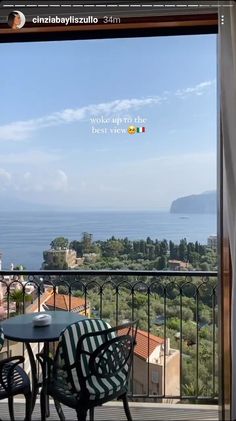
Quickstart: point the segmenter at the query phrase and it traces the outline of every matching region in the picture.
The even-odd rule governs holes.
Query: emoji
[[[137,127],[136,130],[137,133],[145,133],[146,130],[145,127]]]
[[[128,129],[128,133],[132,135],[136,133],[136,127],[134,126],[129,126]]]

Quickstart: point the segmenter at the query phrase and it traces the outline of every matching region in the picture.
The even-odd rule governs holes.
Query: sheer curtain
[[[227,217],[232,266],[232,322],[231,326],[232,338],[232,418],[236,421],[236,3],[231,2],[232,7],[228,7],[220,8],[220,14],[224,16],[224,25],[220,24],[220,47],[221,97],[221,116],[222,126],[223,148],[223,155],[225,170],[225,179],[227,203]]]

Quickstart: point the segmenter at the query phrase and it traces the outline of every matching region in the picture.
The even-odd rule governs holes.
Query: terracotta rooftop
[[[148,336],[148,332],[144,331],[138,329],[137,331],[136,342],[137,342],[134,350],[134,354],[141,358],[145,360],[149,359],[148,358],[156,348],[157,347],[161,345],[165,342],[163,338],[158,337],[150,333]],[[120,331],[120,334],[126,334],[124,333],[128,331],[125,329]],[[148,340],[149,342],[149,349],[148,346]]]
[[[49,297],[45,302],[46,305],[54,308],[55,304],[55,308],[63,310],[68,311],[75,309],[79,307],[85,307],[85,302],[84,298],[71,296],[71,298],[70,299],[69,295],[61,294],[57,294],[56,292],[55,297],[55,303],[54,300],[54,294]]]
[[[27,307],[26,310],[27,313],[37,312],[40,311],[39,307],[38,298],[36,298],[33,303],[33,304]],[[46,290],[40,297],[40,305],[44,304],[47,300],[53,293],[53,291],[51,290]]]

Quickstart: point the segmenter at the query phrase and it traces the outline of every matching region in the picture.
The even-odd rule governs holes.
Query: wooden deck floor
[[[218,421],[218,406],[198,405],[170,404],[161,404],[135,403],[131,402],[130,405],[133,421],[183,421],[187,420],[196,421],[206,421],[211,420]],[[95,409],[95,421],[113,421],[126,420],[123,409],[122,404],[118,402],[112,402]],[[17,421],[23,421],[25,408],[23,400],[19,400],[15,399],[15,417]],[[7,403],[4,401],[0,401],[0,416],[1,420],[8,421],[9,417]],[[65,416],[67,421],[76,421],[76,416],[74,411],[68,408],[63,408]],[[49,420],[55,421],[59,419],[55,410],[53,403],[50,403],[50,416]],[[38,403],[36,403],[32,421],[40,421],[40,407]]]

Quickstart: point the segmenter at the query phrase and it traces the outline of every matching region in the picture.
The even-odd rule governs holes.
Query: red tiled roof
[[[147,360],[148,358],[156,348],[157,347],[161,345],[165,342],[163,338],[158,337],[150,333],[148,336],[148,332],[144,331],[138,329],[137,332],[136,341],[136,345],[134,350],[134,354],[143,359]],[[127,329],[120,330],[120,334],[124,334],[127,333]],[[148,341],[149,343],[149,349],[148,346]]]
[[[55,302],[54,299],[54,295],[53,293],[44,303],[48,306],[53,307],[67,311],[75,309],[79,307],[85,307],[85,301],[83,298],[79,297],[74,297],[72,295],[70,299],[69,295],[61,294],[55,294]]]
[[[33,303],[33,304],[27,307],[26,308],[26,312],[29,313],[36,312],[40,310],[39,307],[38,298],[36,298]],[[53,293],[53,291],[51,290],[46,290],[40,298],[40,305],[41,305],[47,301]]]

